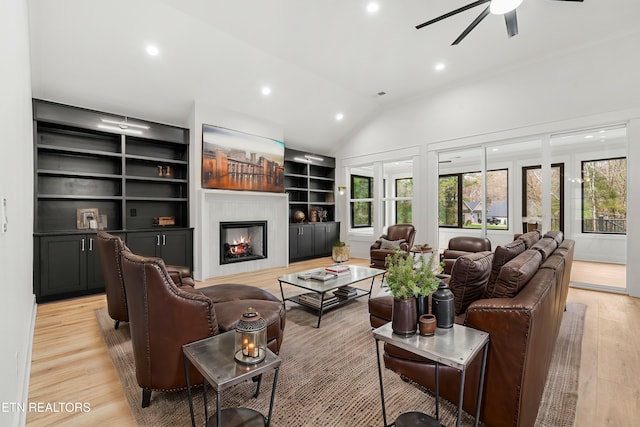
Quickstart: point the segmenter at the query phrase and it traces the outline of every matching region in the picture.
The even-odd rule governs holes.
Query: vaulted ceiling
[[[450,45],[483,9],[482,5],[417,31],[416,25],[467,4],[473,0],[377,0],[379,11],[367,13],[368,0],[113,0],[106,2],[82,0],[28,0],[30,9],[32,84],[34,97],[177,125],[186,125],[195,100],[282,125],[286,144],[327,154],[366,121],[374,119],[380,110],[499,71],[516,70],[539,61],[550,61],[557,55],[601,40],[639,31],[640,2],[636,0],[586,0],[582,3],[547,0],[525,0],[517,10],[520,35],[508,39],[503,16],[490,15],[457,46]],[[157,46],[160,54],[154,57],[144,52],[149,43]],[[272,89],[267,97],[260,92],[265,85]],[[436,63],[444,63],[444,70],[434,70]],[[341,121],[335,120],[338,113],[345,115]]]

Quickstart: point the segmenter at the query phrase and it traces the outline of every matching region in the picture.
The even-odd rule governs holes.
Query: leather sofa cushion
[[[483,251],[476,253],[465,255],[457,259],[453,267],[449,281],[449,286],[454,295],[454,311],[457,316],[464,313],[469,305],[473,302],[483,297],[490,276],[493,257],[493,253],[489,251]]]
[[[487,287],[486,295],[492,295],[494,292],[495,283],[502,267],[508,262],[526,250],[525,242],[519,239],[504,245],[496,247],[493,260],[491,273]]]
[[[542,262],[544,262],[547,258],[549,256],[554,252],[557,247],[558,243],[553,238],[545,237],[540,240],[533,245],[532,245],[530,249],[536,249],[541,253],[542,257]]]
[[[388,240],[384,238],[380,238],[381,244],[379,248],[383,250],[387,249],[386,250],[392,249],[390,250],[400,249],[400,245],[406,241],[405,239],[393,240]]]
[[[385,295],[368,299],[368,306],[371,319],[375,318],[381,321],[377,323],[385,323],[391,321],[392,317],[393,303],[393,296],[389,295]]]
[[[538,250],[532,249],[528,249],[520,254],[503,266],[499,274],[492,294],[486,296],[489,298],[511,298],[515,296],[536,273],[541,264],[542,256]]]
[[[543,238],[550,238],[554,239],[557,243],[559,245],[561,244],[564,239],[564,236],[562,231],[556,230],[551,230],[544,234]]]
[[[534,244],[541,238],[540,232],[536,230],[537,231],[533,231],[525,233],[519,236],[518,239],[523,240],[527,249],[528,249]]]

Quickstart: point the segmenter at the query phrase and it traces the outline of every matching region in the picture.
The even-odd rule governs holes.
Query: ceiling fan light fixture
[[[497,15],[502,15],[511,11],[515,9],[522,4],[523,0],[491,0],[490,5],[490,13]]]

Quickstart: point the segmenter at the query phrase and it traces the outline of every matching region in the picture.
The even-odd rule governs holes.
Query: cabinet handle
[[[89,251],[93,251],[93,240],[94,240],[93,238],[89,238]]]
[[[165,246],[166,244],[166,235],[162,235],[162,245]]]
[[[85,252],[85,240],[83,237],[81,240],[81,251],[84,252]]]
[[[304,230],[301,226],[300,231],[302,232],[299,234],[303,235],[304,234]]]
[[[160,235],[158,235],[160,234],[156,235],[156,246],[160,246]]]

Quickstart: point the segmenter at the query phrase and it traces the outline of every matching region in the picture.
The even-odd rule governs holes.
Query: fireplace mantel
[[[286,267],[288,263],[288,197],[286,193],[276,193],[245,191],[211,190],[199,190],[197,210],[195,214],[197,227],[194,236],[194,259],[195,269],[194,273],[196,280],[204,280],[208,278],[275,267]],[[268,257],[239,263],[221,264],[220,259],[220,222],[253,221],[258,218],[267,222],[268,245],[267,249]]]

